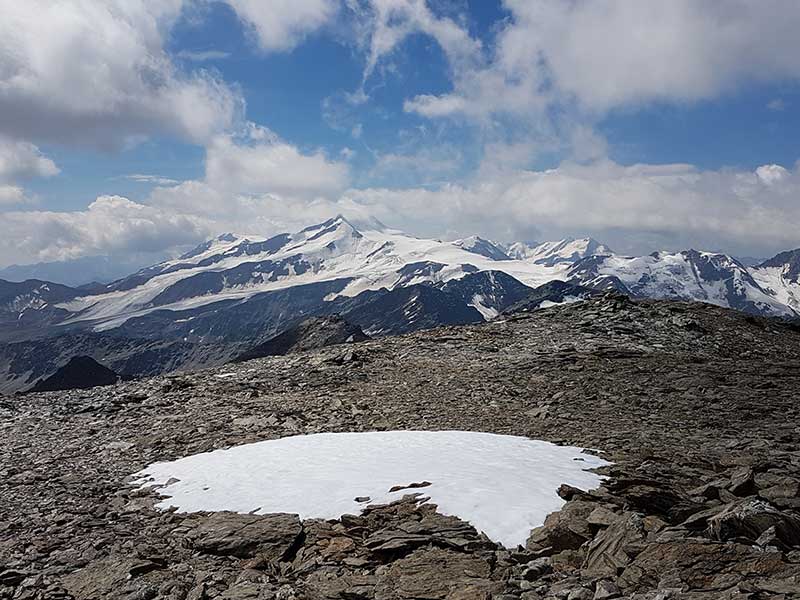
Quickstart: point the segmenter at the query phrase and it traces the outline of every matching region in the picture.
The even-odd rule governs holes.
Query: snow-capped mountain
[[[531,311],[581,299],[599,290],[613,288],[634,296],[704,301],[761,315],[788,317],[800,316],[800,250],[783,253],[752,268],[726,255],[695,251],[659,252],[643,257],[621,257],[591,238],[528,245],[517,243],[506,246],[474,236],[453,242],[417,238],[374,222],[358,227],[340,216],[295,233],[264,237],[224,234],[177,258],[151,266],[110,284],[76,288],[34,280],[18,283],[0,282],[0,391],[23,390],[80,351],[125,375],[139,375],[216,364],[274,336],[301,319],[338,314],[371,336],[397,334],[437,326],[481,322],[517,306]]]
[[[614,252],[607,246],[591,238],[584,238],[578,239],[566,238],[558,241],[530,244],[523,242],[514,242],[504,248],[505,254],[511,258],[533,262],[534,264],[552,267],[565,264],[571,264],[585,257],[595,255],[610,255]]]
[[[502,244],[476,236],[469,237],[453,241],[453,245],[473,253],[495,260],[510,260],[511,258],[504,249]],[[516,257],[523,260],[526,257]]]
[[[798,316],[791,306],[775,292],[767,289],[759,283],[759,278],[782,282],[784,295],[790,293],[791,285],[786,285],[787,281],[775,275],[781,267],[761,267],[749,270],[741,263],[728,255],[689,250],[675,253],[657,252],[650,255],[638,257],[629,257],[610,255],[591,256],[578,261],[568,270],[567,279],[578,282],[587,287],[603,289],[612,288],[633,296],[690,300],[700,301],[763,315],[774,316]]]
[[[754,279],[764,291],[777,301],[793,310],[796,314],[800,315],[800,249],[783,252],[751,269],[750,271]]]
[[[508,259],[496,246],[490,256],[475,252],[475,248],[489,249],[489,245],[473,244],[466,248],[463,240],[455,243],[417,238],[380,226],[360,230],[340,216],[293,234],[282,234],[268,239],[227,234],[210,241],[179,258],[147,268],[95,292],[58,305],[72,315],[64,324],[88,323],[96,330],[114,329],[131,320],[155,313],[186,311],[219,302],[243,302],[263,294],[300,286],[326,284],[325,301],[332,301],[338,297],[354,297],[366,291],[390,290],[422,283],[444,283],[476,272],[501,270],[526,286],[532,287],[553,279],[562,279],[568,264],[543,265],[530,261]]]

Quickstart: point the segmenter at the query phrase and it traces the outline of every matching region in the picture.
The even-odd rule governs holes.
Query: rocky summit
[[[504,315],[485,323],[450,327],[263,358],[191,373],[177,373],[92,389],[5,396],[0,403],[0,599],[30,599],[425,600],[788,599],[800,597],[800,331],[796,325],[705,304],[628,298],[609,293],[541,310]],[[334,520],[303,520],[292,514],[181,513],[155,510],[158,490],[132,487],[130,476],[150,464],[220,448],[303,433],[398,429],[479,431],[518,435],[591,449],[613,463],[600,471],[608,477],[599,489],[558,488],[565,505],[531,533],[525,547],[503,548],[457,517],[440,514],[424,497],[425,487],[411,488],[402,500]]]

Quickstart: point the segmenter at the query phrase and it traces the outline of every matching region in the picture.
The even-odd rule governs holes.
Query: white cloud
[[[7,205],[14,205],[21,204],[27,201],[27,198],[24,191],[21,187],[13,185],[8,185],[0,183],[0,207]]]
[[[349,0],[347,4],[360,23],[359,37],[367,40],[365,48],[367,54],[364,76],[365,81],[372,75],[381,60],[390,54],[410,35],[421,32],[434,38],[444,51],[454,68],[462,70],[473,66],[481,47],[480,41],[471,38],[466,30],[451,18],[437,16],[428,6],[425,0]]]
[[[768,0],[756,3],[739,0],[723,3],[676,0],[668,2],[612,0],[593,2],[507,0],[503,1],[511,16],[482,68],[459,68],[459,63],[453,63],[453,91],[439,96],[421,95],[407,101],[406,109],[430,117],[462,115],[484,119],[494,114],[511,114],[517,117],[539,118],[548,106],[558,105],[562,110],[573,107],[586,114],[601,114],[616,107],[652,102],[683,102],[717,97],[746,82],[766,82],[800,78],[800,42],[796,32],[800,26],[800,4],[791,0]]]
[[[339,2],[335,0],[270,0],[266,2],[262,0],[225,0],[236,12],[240,18],[251,27],[260,48],[265,51],[289,50],[302,41],[305,36],[323,26],[335,16]]]
[[[43,177],[51,177],[58,174],[60,170],[51,159],[45,157],[35,145],[25,142],[0,137],[0,182],[6,182],[22,178]]]
[[[35,141],[80,142],[102,147],[119,147],[128,141],[155,133],[166,133],[199,143],[232,125],[242,108],[242,100],[237,92],[208,72],[183,73],[172,63],[163,46],[166,33],[179,16],[185,0],[82,0],[74,2],[52,2],[48,0],[0,0],[0,112],[4,117],[0,125],[0,133]]]
[[[648,252],[661,246],[677,249],[687,246],[764,254],[800,245],[800,237],[796,225],[800,220],[800,207],[796,200],[800,193],[800,173],[797,168],[768,183],[758,173],[743,171],[700,171],[689,165],[640,165],[624,166],[608,161],[601,161],[586,165],[564,164],[558,168],[544,171],[497,171],[469,185],[445,185],[438,189],[370,189],[349,191],[345,197],[361,211],[372,214],[387,223],[436,237],[446,232],[459,236],[477,233],[507,240],[532,237],[556,238],[565,235],[595,235],[621,251]]]
[[[267,129],[251,126],[245,136],[220,135],[214,138],[206,149],[206,168],[205,181],[214,188],[223,191],[227,190],[245,194],[273,193],[279,195],[295,195],[304,197],[334,193],[343,189],[349,184],[349,170],[345,164],[329,160],[320,150],[305,155],[296,147],[281,140]]]
[[[772,100],[767,103],[767,108],[772,111],[779,112],[785,110],[786,106],[786,102],[781,98],[777,98]]]
[[[782,166],[774,164],[764,165],[757,168],[755,172],[758,178],[767,185],[771,185],[779,183],[787,178],[791,176],[790,172]]]
[[[219,232],[232,230],[246,233],[267,234],[306,225],[308,219],[325,218],[336,212],[335,201],[350,184],[349,166],[346,162],[329,159],[320,151],[304,152],[281,139],[267,129],[251,124],[240,136],[221,135],[211,141],[206,150],[206,169],[203,179],[186,181],[176,186],[154,188],[147,203],[165,210],[195,215],[214,225]]]
[[[164,186],[168,186],[180,184],[180,180],[169,178],[157,175],[143,174],[130,174],[122,177],[124,178],[139,183],[143,183]]]
[[[230,57],[230,53],[225,51],[213,50],[181,50],[175,55],[179,58],[186,60],[197,62],[202,62],[225,59]]]
[[[23,189],[16,183],[20,180],[30,179],[40,177],[51,177],[57,175],[60,171],[53,161],[42,154],[36,145],[25,142],[10,139],[0,136],[0,206],[7,206],[21,204],[29,201],[30,199]]]
[[[196,217],[179,214],[140,204],[118,196],[103,196],[98,198],[83,211],[63,212],[39,211],[4,212],[0,232],[0,255],[4,264],[72,259],[84,256],[119,252],[150,252],[194,242],[209,235],[209,224]]]

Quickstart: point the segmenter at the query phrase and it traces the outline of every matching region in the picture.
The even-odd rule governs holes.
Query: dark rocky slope
[[[58,391],[77,389],[87,389],[98,386],[115,385],[121,377],[112,370],[99,363],[89,356],[75,356],[59,368],[52,375],[37,382],[30,390],[35,392]]]
[[[535,288],[520,300],[505,309],[505,313],[509,314],[534,311],[542,308],[546,308],[555,304],[561,304],[573,302],[602,294],[600,290],[588,288],[573,282],[563,281],[552,281]]]
[[[789,325],[707,305],[654,301],[630,302],[615,295],[470,326],[454,327],[360,343],[357,353],[338,347],[82,391],[9,396],[0,402],[0,598],[341,599],[650,599],[791,599],[800,591],[800,405],[800,333]],[[237,444],[301,433],[392,428],[475,430],[514,434],[602,449],[612,462],[605,485],[593,493],[561,488],[568,504],[531,535],[527,549],[498,548],[465,523],[410,500],[335,521],[300,521],[289,515],[176,514],[154,512],[152,494],[125,487],[125,477],[150,463]]]
[[[312,317],[295,324],[276,336],[249,349],[235,358],[232,362],[238,362],[271,356],[279,356],[291,353],[319,349],[334,345],[359,342],[369,339],[364,333],[359,326],[350,323],[338,315],[332,315],[328,317]]]

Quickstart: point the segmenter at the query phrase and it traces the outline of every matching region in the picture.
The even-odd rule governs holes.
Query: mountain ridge
[[[339,315],[372,336],[397,335],[423,329],[489,320],[517,306],[531,311],[585,299],[598,291],[613,290],[631,296],[706,302],[762,316],[796,318],[800,313],[800,250],[784,252],[752,268],[725,254],[698,251],[656,252],[642,257],[621,256],[592,238],[525,245],[528,258],[521,259],[523,244],[504,245],[476,236],[451,242],[413,237],[372,221],[359,228],[340,215],[296,232],[267,237],[222,234],[175,258],[145,268],[103,286],[73,288],[36,280],[20,283],[0,282],[0,349],[9,361],[0,375],[0,390],[23,390],[36,379],[51,374],[54,364],[64,363],[77,351],[112,367],[116,372],[137,375],[208,366],[230,358],[285,331],[290,324],[307,318]]]

